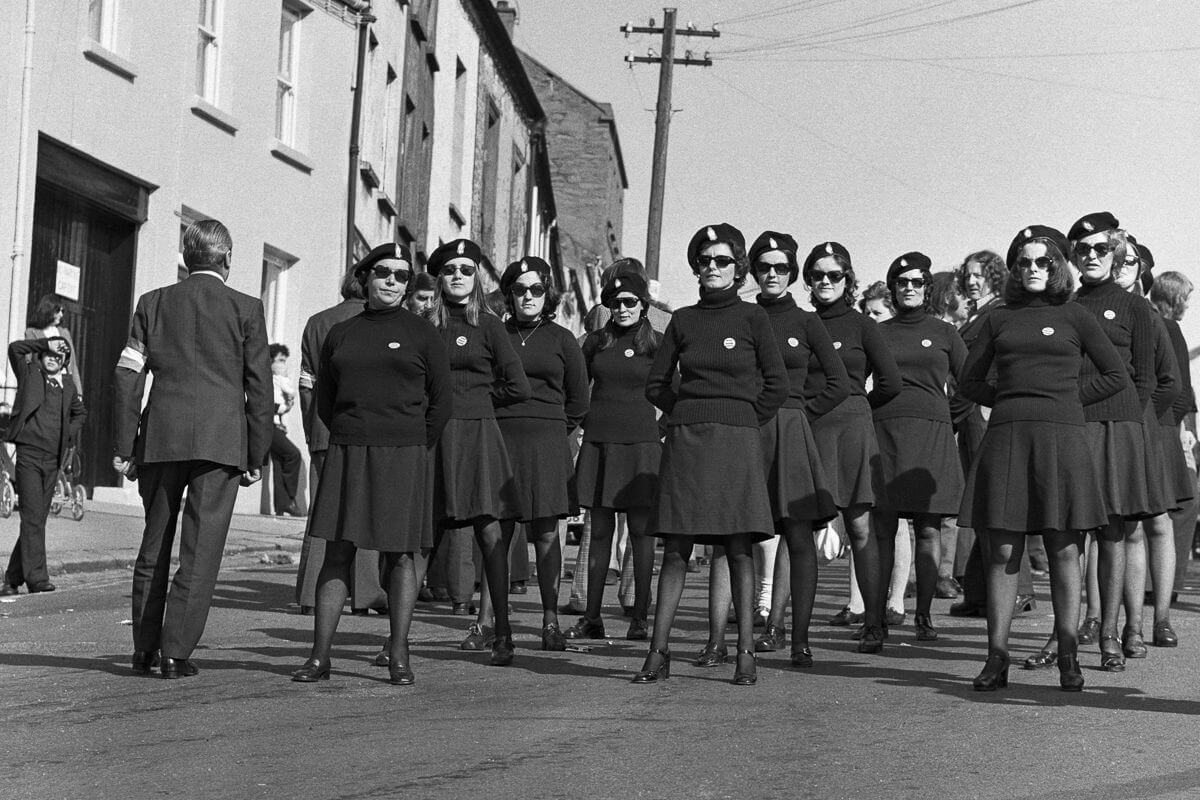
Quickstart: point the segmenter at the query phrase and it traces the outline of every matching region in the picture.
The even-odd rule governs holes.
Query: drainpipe
[[[346,3],[359,12],[356,75],[353,92],[347,185],[346,247],[344,269],[348,271],[355,262],[355,225],[360,147],[359,143],[366,55],[367,51],[369,25],[377,20],[369,12],[370,2]]]
[[[18,288],[24,255],[25,221],[25,209],[28,180],[27,176],[31,103],[34,63],[35,0],[26,0],[20,115],[19,120],[19,136],[15,210],[13,222],[13,246],[11,254],[10,290],[9,297],[8,342],[19,339],[21,331],[17,305]],[[5,364],[4,393],[6,397],[16,382],[7,358]]]

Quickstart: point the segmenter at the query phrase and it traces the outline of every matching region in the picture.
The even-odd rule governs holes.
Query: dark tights
[[[1025,548],[1026,533],[986,529],[981,531],[981,545],[987,566],[987,619],[989,651],[1007,655],[1009,634],[1016,599],[1019,567]],[[1052,608],[1055,614],[1055,628],[1061,654],[1075,654],[1077,650],[1076,622],[1079,613],[1081,578],[1079,566],[1079,533],[1071,531],[1053,531],[1043,533],[1049,564]]]
[[[929,616],[938,576],[938,564],[940,557],[940,533],[941,517],[934,515],[915,515],[912,520],[916,541],[914,556],[916,571],[917,594],[916,613]],[[899,518],[896,513],[876,510],[873,514],[874,529],[878,544],[879,558],[879,572],[881,576],[890,576],[893,570],[895,541],[899,525]],[[886,593],[880,591],[880,613],[887,600]]]
[[[585,617],[593,622],[600,619],[615,526],[616,510],[608,508],[594,508],[590,510],[591,526],[591,541],[588,556],[587,570],[588,584]],[[649,510],[645,508],[632,508],[625,511],[629,537],[628,546],[633,548],[634,582],[634,618],[643,621],[647,619],[654,558],[655,539],[644,534]]]

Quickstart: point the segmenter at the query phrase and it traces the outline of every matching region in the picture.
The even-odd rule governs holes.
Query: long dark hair
[[[28,320],[28,327],[40,330],[52,325],[56,314],[65,310],[65,300],[55,293],[49,293],[41,296],[32,314]]]
[[[839,253],[832,253],[828,255],[844,271],[845,290],[840,300],[853,309],[857,297],[858,281],[851,263]],[[812,270],[803,276],[806,284],[811,289],[814,285],[811,280]],[[812,294],[812,301],[815,308],[821,305]],[[837,304],[837,300],[829,305]]]
[[[1007,304],[1020,304],[1039,296],[1044,297],[1051,305],[1062,305],[1068,301],[1075,288],[1073,277],[1068,267],[1067,258],[1051,240],[1042,238],[1029,240],[1044,244],[1053,264],[1048,272],[1046,288],[1043,293],[1031,293],[1026,290],[1018,272],[1014,268],[1004,286],[1004,299]]]
[[[633,337],[633,349],[635,354],[653,357],[661,343],[662,337],[652,326],[648,319],[644,316],[638,321],[638,327]],[[622,329],[616,323],[614,319],[610,319],[605,325],[593,334],[589,336],[585,342],[585,355],[589,358],[597,353],[607,349],[613,345]]]

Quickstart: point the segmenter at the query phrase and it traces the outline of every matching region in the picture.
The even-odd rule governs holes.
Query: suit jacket
[[[273,393],[263,306],[258,299],[229,288],[217,273],[197,272],[181,282],[150,292],[138,299],[127,344],[116,367],[116,420],[115,455],[145,463],[203,460],[247,470],[264,464],[272,437]],[[140,372],[145,369],[153,375],[149,399],[141,414]]]
[[[84,386],[84,381],[81,370],[79,355],[69,329],[58,325],[58,334],[65,339],[70,349],[71,358],[62,371],[72,376],[77,390],[82,394]],[[28,340],[47,339],[47,335],[40,329],[27,327],[23,337]]]
[[[15,442],[28,420],[38,409],[45,398],[47,377],[41,367],[38,356],[44,351],[46,339],[16,341],[9,345],[9,358],[18,381],[18,386],[9,425],[5,435],[5,441]],[[59,446],[59,464],[64,463],[68,449],[77,439],[87,414],[83,401],[71,375],[62,372],[63,396],[61,426],[62,434]]]
[[[329,448],[329,430],[316,412],[315,390],[320,355],[327,335],[334,325],[358,315],[365,309],[365,301],[358,299],[347,299],[334,306],[312,315],[306,323],[301,339],[301,368],[299,388],[302,415],[307,445],[310,452],[320,452]]]

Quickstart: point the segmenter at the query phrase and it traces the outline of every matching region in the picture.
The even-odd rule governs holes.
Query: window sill
[[[241,124],[238,119],[209,102],[197,96],[191,106],[192,113],[219,128],[232,135],[236,134]]]
[[[271,152],[276,158],[297,168],[306,173],[310,173],[314,170],[315,166],[314,162],[305,154],[275,139],[271,147]]]
[[[386,193],[380,192],[377,198],[377,203],[381,211],[391,219],[397,215],[397,209],[393,202]]]
[[[449,214],[451,218],[460,228],[465,226],[466,222],[465,218],[454,203],[452,201],[449,205]]]
[[[98,42],[89,39],[84,42],[83,51],[84,57],[132,83],[137,76],[137,68],[135,63],[106,48]]]

